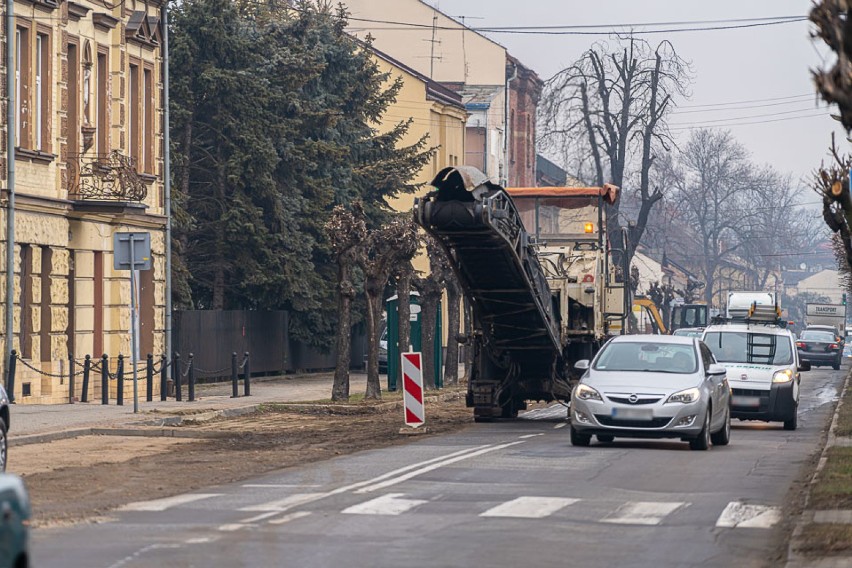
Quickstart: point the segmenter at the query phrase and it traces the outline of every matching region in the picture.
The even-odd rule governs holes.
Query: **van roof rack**
[[[773,326],[781,328],[787,328],[788,322],[781,317],[782,313],[780,308],[777,304],[773,305],[759,304],[754,301],[747,311],[743,310],[734,313],[731,317],[719,316],[715,316],[712,320],[712,325],[719,325],[737,323],[744,323],[748,325],[756,325]]]

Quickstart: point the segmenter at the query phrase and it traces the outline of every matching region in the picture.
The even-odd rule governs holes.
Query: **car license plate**
[[[653,419],[653,410],[649,408],[613,408],[612,413],[612,418],[626,420],[644,420],[649,421]]]
[[[760,397],[740,396],[732,396],[732,405],[740,407],[760,407]]]

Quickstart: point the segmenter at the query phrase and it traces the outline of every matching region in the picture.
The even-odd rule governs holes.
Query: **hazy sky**
[[[821,114],[830,112],[825,105],[817,105],[808,69],[831,62],[827,47],[809,38],[810,23],[799,22],[780,25],[730,30],[643,35],[653,45],[664,39],[671,41],[680,55],[692,63],[695,75],[691,99],[683,102],[678,114],[672,117],[671,124],[695,124],[728,128],[751,152],[756,161],[770,164],[799,178],[807,175],[824,159],[832,130],[836,129],[845,149],[849,146],[834,120]],[[428,0],[452,17],[465,16],[470,27],[489,26],[612,24],[734,19],[776,16],[807,15],[811,0],[715,0],[708,2],[667,0]],[[515,56],[545,79],[569,65],[596,41],[607,37],[486,34],[503,45]],[[761,101],[711,107],[686,108],[756,100]],[[772,105],[736,110],[736,106]],[[684,128],[677,132],[682,136],[689,132]],[[738,124],[745,122],[763,122],[759,124]],[[800,97],[773,101],[783,97]]]

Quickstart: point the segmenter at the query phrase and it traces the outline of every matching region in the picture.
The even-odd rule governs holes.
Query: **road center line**
[[[476,451],[444,460],[384,481],[358,489],[355,493],[368,493],[394,485],[439,468],[467,459],[475,457],[523,443],[525,441],[517,441],[484,448]]]

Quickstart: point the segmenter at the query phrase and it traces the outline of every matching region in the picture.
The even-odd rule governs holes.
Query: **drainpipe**
[[[15,82],[15,48],[16,30],[14,20],[14,0],[6,0],[6,60],[7,122],[7,183],[8,199],[7,210],[6,261],[5,342],[5,349],[6,385],[9,386],[8,365],[13,347],[14,278],[15,218],[15,147],[16,121],[15,110],[16,106],[15,97],[16,93]],[[10,401],[14,401],[14,393],[10,391],[8,395]]]
[[[169,361],[172,356],[172,279],[171,236],[172,221],[171,206],[170,138],[169,89],[169,57],[168,24],[168,0],[161,6],[161,20],[163,28],[163,73],[164,139],[164,205],[166,217],[165,246],[166,276],[165,297],[166,306],[165,323],[165,351]],[[173,376],[174,369],[169,369],[168,376]]]
[[[502,184],[505,188],[508,185],[510,164],[509,146],[511,125],[510,122],[510,84],[518,78],[518,69],[515,63],[509,62],[513,68],[513,75],[510,77],[507,76],[505,84],[505,110],[504,147],[504,158],[505,166]]]

